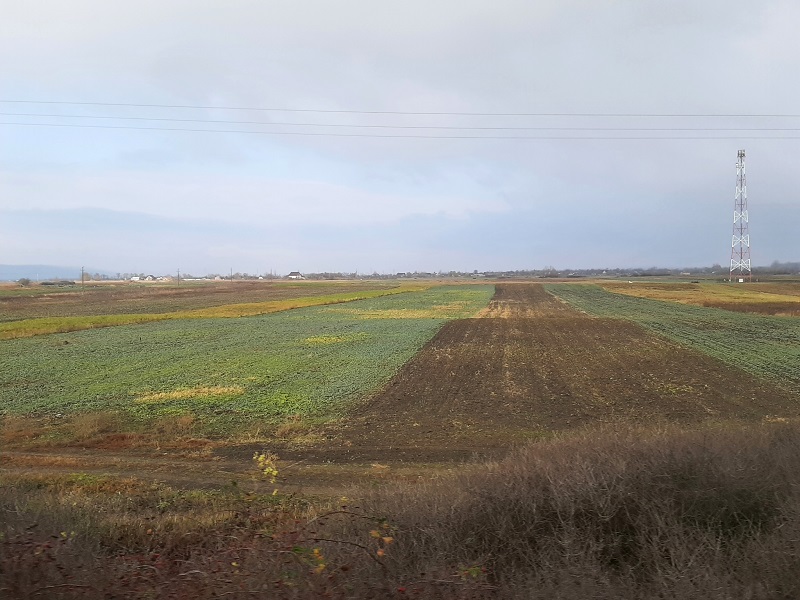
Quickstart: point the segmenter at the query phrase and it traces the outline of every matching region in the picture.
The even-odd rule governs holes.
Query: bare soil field
[[[366,455],[381,447],[393,450],[399,458],[437,449],[451,455],[461,448],[464,455],[510,445],[549,432],[599,424],[677,422],[688,424],[733,419],[751,420],[798,415],[798,405],[791,393],[727,366],[717,360],[659,338],[636,325],[616,319],[589,318],[548,294],[540,284],[499,284],[496,296],[481,318],[450,322],[396,377],[355,416],[328,433],[342,442],[342,450],[355,456]]]

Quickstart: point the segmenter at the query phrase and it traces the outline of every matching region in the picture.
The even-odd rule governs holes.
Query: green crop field
[[[800,319],[792,317],[776,317],[730,311],[635,297],[609,292],[595,285],[577,284],[549,284],[546,289],[575,307],[591,315],[603,317],[622,318],[633,321],[676,342],[703,352],[734,366],[763,377],[767,377],[800,394]]]
[[[105,410],[121,411],[136,419],[188,413],[201,416],[204,422],[224,429],[240,422],[243,416],[270,419],[294,414],[312,417],[328,417],[340,414],[351,404],[385,383],[447,320],[472,316],[487,304],[495,289],[490,285],[445,286],[327,306],[318,306],[253,317],[181,319],[0,341],[0,412],[10,415],[52,415]]]

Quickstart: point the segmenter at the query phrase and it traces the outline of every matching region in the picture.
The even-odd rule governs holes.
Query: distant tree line
[[[729,273],[729,268],[716,263],[710,266],[698,267],[672,268],[653,267],[647,268],[623,268],[557,269],[552,266],[546,266],[540,269],[526,269],[497,271],[493,270],[483,271],[459,271],[455,270],[434,272],[414,271],[389,273],[329,272],[303,273],[304,278],[310,280],[346,280],[359,279],[382,280],[393,279],[500,278],[562,278],[607,277],[633,278],[638,277],[689,276],[716,276],[725,279]],[[213,273],[199,276],[188,273],[182,273],[179,279],[236,280],[268,280],[283,279],[283,276],[271,273],[256,275],[245,272]],[[774,261],[768,266],[754,267],[752,271],[754,275],[800,275],[800,261],[790,261],[786,262]],[[134,277],[144,280],[149,277],[157,277],[144,273],[116,273],[116,277],[101,273],[84,273],[84,281],[129,280]],[[67,280],[41,282],[42,285],[66,285]],[[28,278],[20,278],[17,283],[25,287],[34,283]],[[166,275],[164,279],[177,280],[176,275]]]
[[[768,267],[756,267],[752,270],[756,273],[778,275],[793,275],[800,274],[800,262],[783,262],[775,261]]]

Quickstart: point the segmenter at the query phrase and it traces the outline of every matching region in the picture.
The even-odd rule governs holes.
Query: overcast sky
[[[172,273],[330,271],[496,270],[553,267],[684,266],[729,263],[737,149],[746,149],[753,263],[800,260],[800,198],[796,176],[800,147],[800,138],[800,117],[771,116],[800,114],[800,4],[795,1],[520,0],[516,1],[96,0],[0,0],[0,147],[0,263],[80,265],[112,271]],[[478,139],[474,137],[557,138],[637,137],[650,139]],[[129,106],[6,102],[15,100],[125,104]],[[687,117],[596,116],[608,113],[630,115],[712,115]],[[196,108],[137,107],[130,104],[214,107]],[[295,125],[222,124],[221,120]],[[227,110],[221,107],[293,110]]]

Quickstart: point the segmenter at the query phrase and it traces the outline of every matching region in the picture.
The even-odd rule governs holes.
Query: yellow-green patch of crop
[[[330,311],[353,315],[362,319],[433,319],[451,316],[474,316],[470,314],[463,314],[470,302],[462,300],[458,300],[444,304],[436,304],[423,308],[412,308],[408,307],[375,309],[369,308],[331,308]]]
[[[305,343],[311,346],[345,343],[363,340],[368,336],[365,332],[356,332],[356,333],[341,335],[326,335],[312,336],[305,339]]]
[[[243,386],[239,385],[231,385],[227,386],[201,386],[190,388],[181,388],[169,391],[164,391],[144,394],[134,400],[139,403],[145,403],[164,402],[172,400],[177,400],[205,398],[221,396],[234,397],[243,394],[245,390]]]
[[[117,326],[138,324],[177,319],[228,318],[248,317],[313,306],[336,304],[390,295],[425,290],[425,286],[414,285],[387,289],[371,290],[252,303],[232,304],[209,308],[178,311],[169,313],[124,314],[69,317],[47,317],[0,323],[0,340],[5,340],[57,333],[62,333]]]
[[[132,314],[102,315],[83,317],[47,317],[0,323],[0,340],[5,340],[57,333],[64,333],[99,328],[146,323],[174,318],[174,314]]]
[[[472,316],[487,305],[495,289],[490,285],[444,286],[353,301],[354,312],[335,312],[327,306],[309,307],[240,319],[200,318],[167,320],[159,323],[113,327],[5,341],[0,356],[0,414],[47,416],[113,411],[125,415],[133,427],[168,416],[190,415],[206,435],[228,435],[260,423],[279,423],[294,415],[313,420],[340,416],[357,401],[380,387],[450,319]],[[408,309],[426,317],[398,319],[390,315]],[[383,318],[362,318],[360,314],[384,314]],[[447,310],[432,310],[433,306],[446,306]]]

